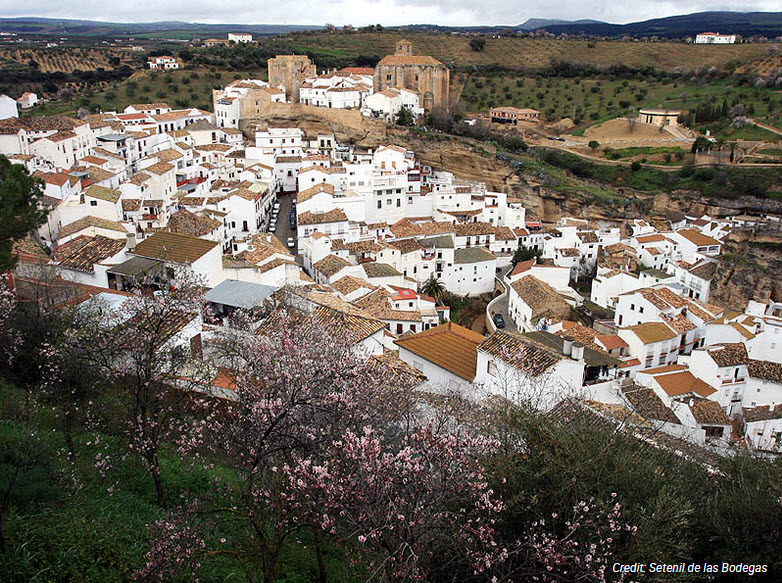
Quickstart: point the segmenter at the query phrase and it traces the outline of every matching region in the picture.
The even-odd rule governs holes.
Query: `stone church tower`
[[[404,39],[397,42],[394,54],[386,56],[377,65],[374,72],[374,91],[378,92],[390,88],[401,87],[415,92],[419,94],[421,106],[428,112],[437,111],[447,112],[450,106],[449,87],[450,72],[442,63],[430,56],[417,55],[413,54],[413,47],[410,41]]]

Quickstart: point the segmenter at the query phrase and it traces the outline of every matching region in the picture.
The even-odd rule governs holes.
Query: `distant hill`
[[[515,27],[517,30],[526,31],[533,31],[557,25],[573,25],[596,24],[606,24],[606,23],[599,21],[587,19],[572,21],[556,19],[549,19],[531,18],[523,23]]]
[[[580,22],[545,25],[541,28],[555,34],[585,34],[603,36],[657,36],[673,38],[678,37],[694,36],[700,32],[711,31],[727,34],[739,34],[746,37],[756,35],[762,35],[771,38],[782,35],[782,12],[703,12],[691,14],[655,19],[622,25],[599,22]]]
[[[124,23],[66,19],[22,17],[23,18],[0,18],[0,31],[7,32],[47,36],[52,35],[93,36],[111,36],[122,37],[141,35],[174,33],[192,32],[193,37],[216,36],[224,36],[229,32],[246,32],[261,36],[267,36],[305,30],[316,30],[324,27],[318,26],[247,24],[210,24],[169,21],[138,23]]]

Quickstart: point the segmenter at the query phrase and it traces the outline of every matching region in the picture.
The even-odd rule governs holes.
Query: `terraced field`
[[[320,52],[343,56],[375,55],[382,56],[393,51],[396,41],[404,37],[413,42],[415,53],[431,55],[445,63],[460,66],[480,66],[495,65],[511,68],[536,68],[548,66],[553,59],[575,62],[587,62],[597,66],[624,65],[631,67],[653,67],[663,70],[672,70],[678,67],[694,69],[703,65],[720,67],[731,61],[745,62],[765,56],[764,45],[750,44],[717,46],[691,45],[680,43],[650,43],[615,41],[599,41],[516,38],[487,38],[485,49],[479,52],[470,50],[468,37],[445,34],[415,33],[396,32],[333,34],[321,33],[299,34],[268,39],[262,42],[300,50]]]
[[[62,72],[70,73],[76,70],[87,71],[94,71],[100,69],[108,70],[124,65],[133,66],[138,64],[138,54],[127,50],[118,49],[57,47],[48,49],[0,49],[0,70],[10,70],[31,66],[31,62],[36,63],[38,70],[44,73]]]

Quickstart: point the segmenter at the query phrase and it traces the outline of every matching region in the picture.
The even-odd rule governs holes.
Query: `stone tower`
[[[307,77],[313,77],[317,75],[316,67],[306,55],[279,55],[268,60],[268,76],[269,84],[274,87],[281,85],[285,87],[286,97],[290,103],[299,103],[300,87]]]

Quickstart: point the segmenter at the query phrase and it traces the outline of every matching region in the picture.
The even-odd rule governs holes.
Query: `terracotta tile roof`
[[[385,351],[383,354],[371,356],[369,361],[370,367],[374,363],[386,370],[390,371],[394,380],[403,384],[403,386],[414,387],[426,381],[427,377],[422,373],[399,358],[395,351]]]
[[[710,346],[705,349],[714,362],[720,367],[728,367],[748,364],[749,360],[746,348],[743,343],[725,343]]]
[[[347,295],[360,289],[374,290],[376,287],[363,279],[349,275],[347,275],[331,283],[331,285],[335,290],[344,295]]]
[[[645,344],[649,344],[672,339],[676,337],[677,333],[673,331],[671,327],[662,322],[648,322],[625,328],[631,331]]]
[[[682,371],[687,370],[686,366],[679,364],[672,364],[674,365],[669,365],[647,369],[643,371],[646,374],[651,374],[651,375],[664,373],[678,371]]]
[[[628,345],[619,335],[614,334],[612,335],[598,335],[596,339],[597,343],[606,350],[613,350],[628,347]]]
[[[550,285],[533,276],[529,275],[522,278],[512,283],[511,287],[530,308],[532,313],[532,318],[536,320],[547,314],[560,319],[568,319],[571,313],[571,308]]]
[[[518,262],[514,267],[509,276],[511,277],[517,275],[526,271],[532,268],[535,264],[535,259],[530,259],[532,260],[522,261]]]
[[[576,248],[572,248],[566,247],[568,248],[556,248],[555,251],[564,257],[576,257],[580,255],[580,250]]]
[[[420,251],[422,248],[418,241],[416,239],[408,238],[406,239],[399,239],[388,241],[387,244],[392,247],[398,250],[403,254]]]
[[[66,184],[71,177],[67,174],[63,173],[55,173],[49,172],[35,171],[33,175],[37,178],[42,179],[45,183],[54,185],[58,186],[62,186]]]
[[[663,235],[659,234],[651,234],[649,235],[639,236],[635,238],[638,243],[642,243],[661,242],[667,240]]]
[[[86,162],[91,164],[102,165],[108,162],[108,160],[94,156],[89,155],[91,156],[86,156],[79,161],[82,162]]]
[[[319,193],[324,192],[333,195],[334,193],[334,186],[328,183],[319,183],[312,187],[299,192],[296,197],[297,203],[301,203],[307,201],[315,195]]]
[[[125,240],[112,239],[98,235],[94,238],[79,242],[71,246],[76,240],[70,242],[57,248],[56,253],[60,267],[81,272],[93,273],[95,264],[114,256],[124,248],[126,244]]]
[[[178,263],[191,264],[219,245],[217,242],[174,233],[158,232],[138,244],[133,251],[134,255]]]
[[[718,402],[702,398],[695,398],[689,406],[691,412],[696,422],[701,425],[732,425],[729,419]]]
[[[582,243],[596,243],[600,241],[596,234],[592,231],[587,231],[585,232],[578,232],[578,236]]]
[[[422,234],[421,229],[407,218],[404,218],[389,226],[389,229],[395,237],[400,238],[414,237]]]
[[[474,263],[492,261],[496,259],[495,255],[487,249],[482,247],[472,247],[468,248],[462,248],[454,250],[454,264],[470,264]]]
[[[705,398],[715,393],[716,389],[696,377],[688,371],[654,375],[655,380],[666,393],[669,396],[674,397],[693,393]]]
[[[515,241],[517,238],[516,234],[514,234],[513,230],[508,227],[499,227],[495,229],[495,240],[500,241]]]
[[[315,214],[308,212],[301,213],[298,217],[298,224],[320,224],[340,222],[347,222],[347,217],[342,209],[337,208],[324,213],[319,213]]]
[[[355,300],[353,304],[375,317],[383,320],[408,321],[417,322],[421,320],[421,313],[417,310],[393,310],[390,301],[390,295],[384,288],[378,288],[359,299]]]
[[[744,423],[750,423],[778,419],[782,419],[782,404],[763,405],[751,408],[744,408]]]
[[[448,371],[472,383],[475,377],[477,361],[477,349],[483,340],[483,336],[459,325],[448,322],[425,331],[395,340],[395,344]]]
[[[478,349],[500,359],[510,365],[521,370],[531,376],[539,376],[558,363],[562,358],[559,354],[534,342],[520,334],[499,330],[482,341]]]
[[[263,262],[276,255],[278,260],[287,263],[294,261],[287,248],[275,235],[268,233],[260,233],[253,236],[247,249],[238,254],[236,258],[253,265],[262,265],[262,273],[268,264],[270,269],[279,266],[281,262],[271,267],[270,262],[265,263]]]
[[[441,62],[430,56],[420,55],[386,55],[378,64],[378,66],[388,65],[395,66],[444,66]]]
[[[79,219],[62,227],[58,234],[58,238],[64,238],[83,230],[92,227],[115,231],[125,234],[129,232],[122,223],[90,215]]]
[[[748,372],[751,377],[775,383],[782,384],[782,364],[774,362],[750,359],[748,362]]]
[[[721,245],[721,242],[694,229],[683,229],[675,232],[697,246],[708,246]]]
[[[652,304],[659,309],[663,310],[671,308],[680,308],[687,305],[686,301],[665,286],[658,288],[644,288],[628,294],[637,293]]]
[[[120,198],[121,194],[120,190],[110,188],[95,184],[94,184],[85,189],[85,195],[91,197],[107,201],[115,204]]]
[[[153,153],[151,156],[157,157],[160,162],[171,162],[172,160],[176,160],[183,157],[183,154],[172,148],[161,150]]]
[[[669,407],[667,407],[653,389],[636,385],[632,383],[621,386],[621,390],[626,399],[630,402],[635,413],[646,419],[655,420],[680,425],[680,421]]]
[[[128,199],[122,199],[121,202],[123,211],[137,211],[141,209],[142,199],[134,199],[130,198]]]
[[[368,278],[377,278],[399,276],[403,275],[390,265],[385,263],[375,262],[373,261],[362,264],[362,267],[365,273]]]
[[[167,226],[167,230],[173,233],[195,237],[200,237],[211,233],[216,229],[222,226],[222,222],[202,215],[195,214],[185,209],[182,209],[172,214],[169,219]]]
[[[138,111],[147,111],[159,109],[170,109],[170,107],[167,103],[163,102],[152,102],[150,103],[141,103],[131,104],[128,106]]]
[[[143,172],[138,172],[130,178],[129,182],[137,186],[139,186],[150,179],[150,175]]]
[[[314,264],[313,263],[313,268],[321,273],[326,277],[330,277],[334,275],[344,268],[352,265],[344,259],[332,254],[325,257]]]
[[[692,330],[696,329],[696,325],[691,322],[682,314],[678,314],[673,317],[669,317],[664,314],[661,315],[663,321],[670,326],[673,330],[679,334],[683,334]]]
[[[12,256],[16,258],[20,263],[37,264],[49,264],[50,258],[43,249],[29,237],[25,237],[14,242],[12,250]]]
[[[172,164],[165,162],[160,162],[153,165],[147,167],[143,169],[146,172],[150,172],[159,175],[165,174],[167,172],[175,168]]]
[[[469,223],[456,223],[453,227],[457,236],[464,236],[483,235],[494,234],[496,229],[493,224],[486,222],[473,222]]]

